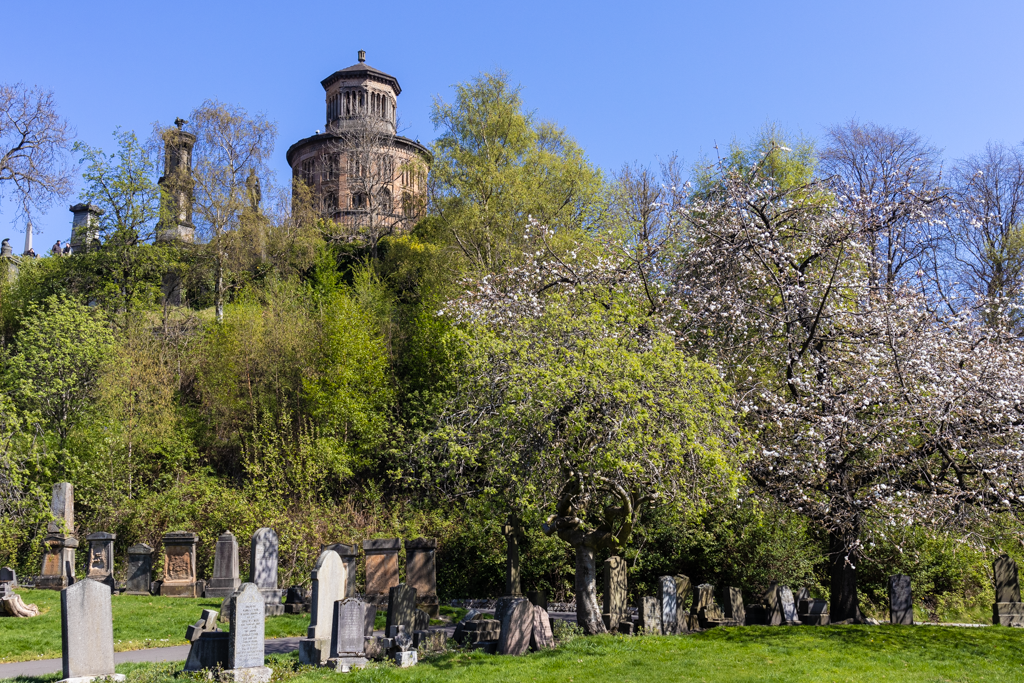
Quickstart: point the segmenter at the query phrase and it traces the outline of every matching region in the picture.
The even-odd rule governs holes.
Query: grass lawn
[[[942,627],[842,626],[838,627],[751,627],[713,630],[700,634],[677,637],[612,637],[577,638],[555,650],[516,658],[457,651],[428,657],[415,668],[400,670],[390,665],[375,664],[344,679],[364,682],[441,681],[501,683],[506,682],[561,682],[657,683],[663,681],[725,682],[756,681],[837,682],[841,681],[960,682],[1024,681],[1024,631],[1005,628],[966,629]],[[293,683],[337,681],[337,672],[300,666],[296,654],[268,657],[267,664],[275,669],[275,680]],[[184,663],[117,665],[117,672],[127,674],[129,683],[172,683]],[[60,679],[59,673],[47,677],[12,679],[21,683],[47,683]]]
[[[120,651],[185,644],[185,628],[198,619],[203,609],[220,610],[222,599],[197,599],[144,596],[114,595],[112,599],[115,650]],[[34,618],[0,618],[0,663],[61,657],[61,625],[60,592],[45,590],[17,590],[25,603],[35,603],[42,613]],[[309,614],[280,616],[269,618],[266,623],[267,638],[304,635],[309,624]],[[220,627],[226,631],[227,623]]]

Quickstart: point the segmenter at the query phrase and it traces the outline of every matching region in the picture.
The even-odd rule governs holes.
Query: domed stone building
[[[383,235],[407,232],[423,213],[427,171],[431,156],[422,144],[397,134],[397,98],[402,90],[396,78],[365,63],[365,51],[358,52],[358,63],[335,72],[320,82],[325,91],[326,119],[324,131],[296,142],[287,151],[287,159],[295,180],[305,184],[315,211],[339,224],[343,232],[338,238],[364,238],[376,243]]]

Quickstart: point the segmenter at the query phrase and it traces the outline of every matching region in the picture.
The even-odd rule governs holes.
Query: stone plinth
[[[437,596],[435,556],[437,545],[436,539],[419,538],[405,541],[406,557],[406,583],[417,590],[417,606],[431,616],[436,618],[439,613],[439,605]]]
[[[89,542],[89,550],[87,570],[87,578],[106,584],[113,593],[115,589],[113,574],[114,562],[114,542],[116,538],[115,534],[104,532],[97,532],[86,536],[85,540]]]
[[[238,543],[236,537],[229,531],[219,536],[215,546],[215,554],[213,575],[207,584],[204,597],[224,598],[232,595],[240,586]]]
[[[167,532],[162,538],[163,546],[164,576],[160,588],[160,595],[172,597],[198,597],[196,591],[197,576],[196,571],[196,548],[198,541],[198,535],[192,532],[184,531]]]
[[[146,595],[150,594],[152,579],[153,548],[144,543],[140,543],[129,547],[128,552],[128,558],[126,594],[133,595]]]
[[[79,545],[78,540],[73,537],[58,533],[50,533],[44,539],[44,553],[42,571],[35,584],[36,589],[62,590],[75,583],[75,551]]]
[[[387,596],[391,588],[399,584],[399,553],[401,546],[401,541],[397,538],[368,540],[363,542],[366,566],[366,584],[365,593],[367,600],[375,602],[379,606],[386,606]]]
[[[63,680],[81,682],[100,677],[105,677],[122,682],[126,676],[114,673],[114,651],[111,594],[108,585],[88,579],[84,579],[61,591],[61,618]]]

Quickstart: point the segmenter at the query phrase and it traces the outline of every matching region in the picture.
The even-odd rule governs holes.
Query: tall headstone
[[[213,576],[208,583],[203,597],[210,597],[223,598],[231,596],[240,586],[238,543],[236,537],[228,530],[219,536],[215,546],[215,552]]]
[[[61,591],[61,618],[63,680],[75,683],[81,683],[99,677],[111,678],[116,681],[123,681],[126,676],[114,672],[114,652],[111,592],[108,586],[90,579],[84,579]]]
[[[733,587],[726,588],[725,615],[727,619],[738,623],[735,625],[744,625],[746,621],[746,613],[741,589]]]
[[[676,586],[674,577],[670,576],[659,577],[658,588],[658,597],[661,614],[661,624],[662,632],[667,635],[671,635],[677,633],[677,609]]]
[[[251,540],[250,565],[250,582],[255,583],[259,588],[264,597],[267,616],[284,614],[283,598],[285,591],[278,588],[278,572],[279,538],[273,529],[265,527],[257,530],[253,535]]]
[[[324,665],[329,657],[332,628],[333,604],[346,597],[345,592],[347,585],[346,567],[334,550],[324,550],[318,558],[317,564],[311,573],[312,589],[310,623],[306,638],[301,640],[299,649],[300,660],[303,664]]]
[[[417,606],[431,616],[436,618],[439,613],[439,604],[437,596],[435,556],[437,545],[436,539],[419,538],[405,541],[406,559],[406,583],[416,589],[417,597]]]
[[[779,589],[779,603],[782,610],[783,622],[790,625],[799,623],[794,595],[788,586],[781,586]]]
[[[35,583],[36,589],[62,590],[75,583],[75,551],[78,546],[78,540],[71,536],[60,533],[50,533],[43,539],[44,551],[42,571]]]
[[[603,567],[603,609],[602,618],[607,629],[612,632],[616,632],[621,621],[625,620],[626,614],[628,594],[627,587],[627,568],[625,560],[618,556],[612,556],[605,560]]]
[[[637,606],[638,610],[638,627],[642,628],[645,635],[662,635],[662,630],[661,626],[662,620],[659,598],[651,596],[644,596],[639,598]]]
[[[199,597],[196,592],[197,574],[196,555],[196,548],[198,541],[198,535],[192,532],[184,531],[175,531],[164,534],[162,538],[164,567],[164,577],[160,586],[160,595],[172,597]]]
[[[534,616],[534,606],[525,598],[517,597],[510,603],[509,608],[505,611],[501,620],[497,650],[499,654],[512,655],[521,655],[526,653],[529,648],[533,630]]]
[[[258,587],[252,583],[244,583],[233,595],[233,609],[230,620],[228,655],[228,669],[222,673],[222,679],[232,680],[241,683],[265,683],[270,680],[272,670],[265,666],[265,632],[264,597]]]
[[[325,549],[333,549],[339,556],[346,567],[347,579],[346,596],[356,596],[359,592],[356,583],[359,553],[357,546],[340,543],[328,545]]]
[[[910,576],[904,575],[894,575],[889,577],[890,623],[896,625],[913,625],[913,608]]]
[[[995,560],[993,564],[996,601],[993,606],[993,624],[1008,626],[1024,626],[1024,605],[1021,600],[1017,565],[1008,555],[1004,554]]]
[[[551,625],[551,620],[546,609],[537,605],[533,605],[533,625],[530,643],[530,648],[535,651],[547,649],[554,647],[554,640]]]
[[[388,594],[391,588],[399,584],[399,567],[398,558],[401,545],[400,538],[382,539],[367,540],[363,542],[366,567],[366,581],[365,594],[368,600],[381,606],[386,602]]]
[[[368,663],[365,654],[365,616],[368,607],[362,600],[353,597],[335,602],[333,608],[333,620],[330,653],[328,665],[340,671],[348,671],[354,667],[363,667]]]
[[[389,594],[386,624],[385,628],[388,633],[393,626],[405,626],[408,631],[413,632],[416,616],[417,590],[413,587],[406,584],[400,584],[391,588]]]
[[[126,588],[126,594],[133,595],[149,595],[151,590],[152,576],[153,548],[144,543],[138,543],[128,548],[128,566]]]
[[[688,576],[682,575],[675,575],[676,594],[677,598],[676,603],[676,633],[684,633],[689,631],[689,615],[686,609],[686,602],[691,590],[691,582]]]
[[[104,532],[96,532],[86,536],[85,540],[89,542],[89,548],[87,578],[106,584],[112,592],[116,589],[113,576],[114,558],[114,542],[116,538],[115,534]]]
[[[61,482],[54,485],[52,489],[51,506],[51,513],[54,519],[48,523],[47,528],[48,533],[55,533],[69,535],[74,535],[74,505],[73,484],[66,482]]]
[[[779,597],[779,586],[772,582],[763,597],[763,601],[766,613],[767,626],[778,626],[784,624],[784,617],[781,603]]]

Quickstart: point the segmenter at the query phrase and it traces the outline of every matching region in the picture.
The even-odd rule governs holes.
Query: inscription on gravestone
[[[231,617],[229,647],[229,666],[233,669],[260,667],[264,666],[264,645],[265,631],[264,600],[257,586],[252,583],[245,583],[234,595],[234,608]]]
[[[366,604],[358,598],[350,598],[336,602],[334,608],[334,626],[332,636],[331,657],[362,656],[364,649],[364,639]]]

